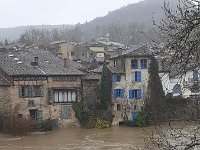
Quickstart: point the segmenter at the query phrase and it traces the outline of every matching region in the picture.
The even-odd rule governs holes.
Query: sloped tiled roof
[[[78,69],[79,65],[75,62],[73,62],[69,60],[66,61],[67,63],[66,67],[64,67],[64,61],[58,57],[53,54],[52,52],[44,50],[25,50],[21,51],[0,51],[0,68],[2,68],[7,74],[12,75],[84,75],[84,73]],[[38,66],[32,66],[30,63],[34,61],[34,57],[38,57]]]
[[[109,59],[114,59],[119,57],[123,57],[136,56],[147,56],[152,55],[152,52],[150,48],[149,48],[145,45],[143,46],[142,46],[136,49],[132,49],[131,47],[131,49],[127,49],[127,50],[122,52],[122,54],[118,54],[114,56],[113,56]]]

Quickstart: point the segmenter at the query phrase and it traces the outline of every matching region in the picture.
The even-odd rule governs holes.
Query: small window
[[[193,70],[193,80],[196,81],[197,81],[199,77],[198,70]]]
[[[61,109],[61,118],[64,119],[68,119],[70,115],[69,114],[70,110],[69,112],[69,107],[67,106],[62,106]]]
[[[75,53],[73,52],[71,52],[71,56],[75,56]]]
[[[133,90],[129,90],[129,99],[138,99],[142,98],[142,90],[140,89],[135,89]]]
[[[134,110],[136,110],[137,109],[137,105],[134,105]]]
[[[142,72],[140,71],[134,71],[136,72],[132,72],[132,82],[141,82],[142,80]]]
[[[181,85],[180,84],[176,84],[173,88],[173,94],[177,94],[180,95],[182,91],[181,89]]]
[[[120,82],[121,77],[120,74],[113,74],[113,82]]]
[[[131,69],[138,69],[138,60],[136,59],[132,59],[131,62]]]
[[[26,86],[19,86],[19,97],[42,97],[43,95],[43,87],[40,85],[28,85]]]
[[[114,89],[114,97],[117,98],[123,98],[124,96],[124,90],[122,89]]]
[[[121,104],[117,104],[117,111],[120,111],[121,109]]]
[[[147,69],[147,59],[141,59],[141,69]]]

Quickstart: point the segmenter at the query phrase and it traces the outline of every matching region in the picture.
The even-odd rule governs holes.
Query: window
[[[76,92],[72,90],[54,90],[54,102],[57,103],[64,103],[76,101]]]
[[[71,52],[71,56],[75,56],[75,53],[73,52]]]
[[[132,61],[131,59],[131,69],[138,69],[138,60],[137,59],[133,59]]]
[[[135,89],[133,90],[129,90],[129,99],[138,99],[142,98],[142,90],[140,89]]]
[[[113,62],[115,68],[117,65],[117,61],[115,60]]]
[[[120,111],[121,109],[121,104],[117,104],[117,111]]]
[[[141,59],[140,64],[141,62],[141,69],[147,69],[147,59]]]
[[[68,114],[70,114],[69,111],[70,113],[69,108],[68,106],[62,106],[61,109],[61,118],[64,119],[68,119],[70,115]]]
[[[120,74],[113,74],[113,82],[120,82],[120,78],[121,78]]]
[[[193,80],[196,81],[198,80],[198,70],[193,70]]]
[[[31,109],[30,111],[29,109],[30,115],[30,117],[33,119],[37,120],[42,119],[43,115],[43,111],[41,110],[35,109]]]
[[[43,95],[43,87],[40,85],[28,85],[26,86],[19,86],[19,97],[42,97]]]
[[[173,94],[177,94],[180,95],[182,93],[181,86],[180,84],[176,84],[173,88]]]
[[[114,98],[123,98],[124,96],[124,90],[122,89],[114,89]]]
[[[142,80],[142,75],[141,71],[134,71],[136,72],[132,72],[132,82],[141,82]]]

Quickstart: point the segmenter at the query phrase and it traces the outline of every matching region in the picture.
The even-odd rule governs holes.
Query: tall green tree
[[[112,75],[110,71],[106,65],[107,64],[104,64],[102,72],[101,82],[100,95],[100,99],[101,107],[103,110],[107,110],[111,103],[111,98],[112,82]]]
[[[148,89],[148,100],[147,104],[151,106],[162,105],[164,104],[165,95],[163,90],[162,83],[159,76],[159,68],[157,60],[156,61],[155,57],[151,57],[150,65],[148,70],[149,74]]]

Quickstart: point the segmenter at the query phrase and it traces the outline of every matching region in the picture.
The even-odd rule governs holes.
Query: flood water
[[[134,150],[143,149],[144,141],[145,136],[147,136],[145,131],[141,128],[118,127],[111,127],[113,128],[101,129],[90,129],[72,128],[58,129],[51,132],[43,133],[32,134],[27,136],[23,138],[14,138],[7,135],[0,134],[0,149],[3,150],[33,150],[31,149],[38,150],[94,150]]]

